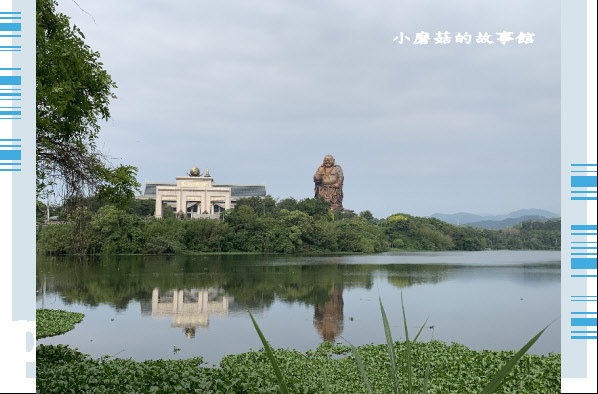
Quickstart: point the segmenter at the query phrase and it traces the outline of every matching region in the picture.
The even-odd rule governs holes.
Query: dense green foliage
[[[384,228],[392,247],[397,249],[418,250],[483,250],[487,248],[496,249],[527,250],[560,250],[560,218],[546,221],[527,221],[513,227],[499,230],[494,230],[452,225],[435,218],[428,218],[416,217],[406,214],[395,214],[380,223]]]
[[[331,212],[329,203],[323,200],[305,199],[300,201],[290,198],[277,202],[268,195],[264,200],[256,197],[241,200],[234,209],[224,212],[220,221],[205,219],[177,221],[169,208],[164,210],[166,218],[160,220],[152,218],[155,200],[131,200],[126,212],[112,205],[104,205],[97,199],[88,199],[88,219],[84,226],[69,223],[44,227],[38,234],[37,248],[39,252],[49,254],[67,254],[79,251],[88,254],[113,254],[132,253],[155,254],[209,252],[298,253],[333,253],[337,252],[374,253],[393,249],[410,251],[415,250],[437,251],[452,250],[514,249],[521,250],[560,250],[560,219],[552,219],[545,222],[531,221],[503,230],[492,230],[452,225],[434,218],[425,218],[404,214],[396,214],[378,221],[368,210],[356,215],[350,211],[342,212]]]
[[[342,252],[369,253],[380,252],[389,249],[383,229],[358,216],[338,221],[334,220],[328,203],[322,200],[307,199],[298,202],[294,211],[279,208],[271,197],[265,200],[249,198],[243,201],[234,208],[224,213],[221,221],[204,219],[181,221],[174,218],[156,219],[147,219],[149,204],[131,204],[129,213],[110,205],[103,205],[95,212],[89,212],[89,219],[84,227],[75,227],[70,223],[45,226],[38,234],[37,246],[39,252],[50,254],[74,253],[77,249],[71,246],[82,239],[84,253],[91,254],[141,253],[152,254],[195,252],[245,252],[268,253]]]
[[[37,388],[39,392],[88,391],[123,392],[190,392],[196,390],[203,392],[277,392],[278,386],[271,366],[265,351],[250,351],[246,353],[223,357],[219,368],[204,368],[200,357],[187,360],[161,360],[138,362],[120,359],[93,359],[65,346],[48,346],[40,345],[37,349]],[[421,391],[427,352],[432,351],[428,393],[478,393],[513,355],[515,351],[473,351],[460,344],[448,345],[437,340],[426,343],[412,343],[413,383],[415,391]],[[322,352],[310,351],[306,354],[293,350],[275,350],[274,354],[292,392],[323,392],[323,363],[332,393],[364,392],[363,381],[353,356],[337,358],[322,357]],[[551,354],[547,356],[525,355],[516,366],[504,388],[504,392],[546,393],[560,391],[560,354]],[[393,384],[389,371],[389,356],[385,345],[366,345],[358,347],[374,392],[391,392]],[[405,342],[395,342],[395,351],[398,356],[399,384],[402,391],[406,391],[407,381],[405,370]]]
[[[83,320],[84,314],[80,313],[64,311],[65,310],[40,309],[36,309],[36,337],[37,339],[59,335],[74,329],[75,325]]]
[[[494,249],[529,249],[560,250],[561,242],[560,235],[561,219],[559,218],[543,221],[526,221],[512,227],[499,230],[484,230],[490,246]]]

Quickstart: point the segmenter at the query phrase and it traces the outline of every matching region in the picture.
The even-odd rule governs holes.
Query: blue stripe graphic
[[[596,176],[571,176],[571,187],[597,187],[597,183],[598,177]]]
[[[21,85],[21,76],[0,76],[0,85]]]
[[[571,230],[598,230],[598,225],[571,225]]]
[[[597,326],[597,318],[571,318],[571,326]]]
[[[0,150],[0,160],[21,160],[21,150]]]
[[[0,31],[21,31],[21,23],[0,23]]]
[[[571,268],[574,269],[597,269],[597,258],[572,258],[571,261]]]

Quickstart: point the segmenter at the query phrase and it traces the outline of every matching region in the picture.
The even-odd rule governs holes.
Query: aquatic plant
[[[36,309],[36,337],[37,339],[59,335],[74,329],[75,325],[83,320],[84,314],[75,312],[70,312],[62,310],[44,309]]]
[[[226,356],[222,359],[218,368],[204,367],[201,357],[184,360],[151,360],[140,362],[112,357],[108,359],[94,359],[64,345],[50,346],[39,345],[37,349],[37,392],[200,392],[204,393],[227,392],[277,393],[279,388],[271,363],[265,351],[261,350]],[[426,360],[430,359],[430,373],[427,389],[428,393],[479,393],[492,378],[514,355],[515,351],[474,351],[455,343],[448,345],[440,341],[415,342],[411,345],[413,373],[412,384],[415,390],[421,390],[424,382],[424,368]],[[314,354],[310,356],[296,350],[273,349],[272,353],[282,372],[289,392],[324,392],[328,381],[328,391],[334,393],[357,393],[366,392],[363,378],[359,371],[353,355],[341,358],[332,358]],[[524,355],[514,367],[513,378],[505,382],[504,392],[536,393],[560,392],[560,353],[547,356]],[[386,393],[394,392],[386,344],[374,345],[358,345],[358,353],[363,357],[364,367],[374,392]],[[408,383],[406,373],[399,373],[398,378],[400,390],[406,392]],[[404,354],[406,350],[405,342],[394,342],[395,354]],[[398,369],[404,372],[404,363],[399,360]]]

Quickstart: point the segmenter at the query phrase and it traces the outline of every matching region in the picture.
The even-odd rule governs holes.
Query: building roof
[[[231,187],[231,196],[234,200],[235,197],[266,197],[266,185],[258,185],[226,184],[221,184],[213,183],[212,185],[215,187]]]
[[[233,200],[246,197],[266,197],[266,184],[224,184],[212,183],[212,186],[217,187],[231,187],[231,197]],[[145,187],[142,197],[147,199],[151,198],[155,198],[156,192],[156,187],[161,186],[168,186],[175,187],[177,182],[151,182],[147,181]]]

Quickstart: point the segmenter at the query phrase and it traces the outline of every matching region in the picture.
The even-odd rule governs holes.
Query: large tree
[[[100,128],[99,122],[110,117],[109,102],[116,97],[113,92],[116,85],[99,60],[100,54],[85,44],[83,32],[75,26],[71,26],[67,16],[56,11],[57,3],[53,0],[36,0],[37,11],[36,30],[36,142],[37,193],[41,194],[50,188],[63,191],[62,197],[79,198],[96,193],[105,194],[111,190],[118,190],[121,195],[131,196],[122,188],[131,190],[140,186],[135,179],[137,168],[129,166],[111,168],[103,154],[97,149],[96,142]]]

